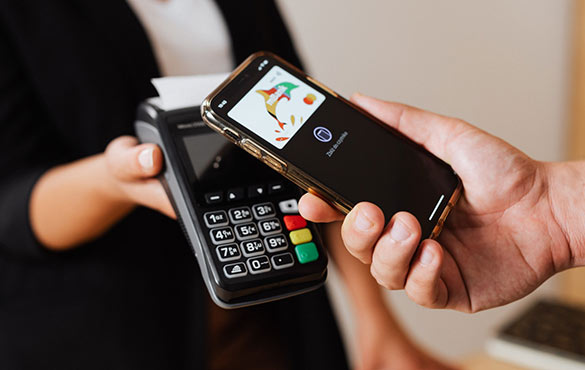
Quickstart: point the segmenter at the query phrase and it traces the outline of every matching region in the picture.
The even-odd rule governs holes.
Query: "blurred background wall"
[[[384,99],[398,101],[444,114],[462,118],[506,140],[538,160],[560,160],[566,157],[571,57],[573,3],[569,0],[445,0],[441,1],[423,0],[350,1],[346,0],[280,0],[280,5],[309,73],[345,96],[357,91]],[[554,278],[530,296],[512,305],[472,315],[420,308],[410,302],[402,292],[388,293],[388,299],[409,332],[426,347],[447,358],[461,358],[481,351],[484,341],[507,319],[537,297],[557,295],[559,280]],[[334,271],[329,286],[347,343],[353,349],[351,310]]]

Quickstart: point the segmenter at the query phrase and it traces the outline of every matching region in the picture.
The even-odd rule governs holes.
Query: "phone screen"
[[[228,116],[252,131],[277,148],[282,150],[293,137],[325,100],[325,96],[275,64],[229,111]],[[258,108],[265,108],[266,114],[259,114]]]
[[[367,201],[377,204],[383,211],[387,220],[397,211],[409,211],[417,217],[423,229],[423,237],[429,235],[459,182],[451,167],[399,133],[377,122],[297,73],[269,57],[263,57],[252,61],[244,71],[211,101],[211,108],[226,121],[232,124],[277,156],[332,190],[342,199],[351,204]]]

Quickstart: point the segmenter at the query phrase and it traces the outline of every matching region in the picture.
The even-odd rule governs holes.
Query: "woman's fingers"
[[[138,182],[125,184],[125,191],[135,203],[145,206],[158,211],[172,218],[176,218],[175,212],[169,199],[161,183],[156,179],[148,179]]]
[[[163,164],[162,150],[156,144],[139,144],[137,138],[130,136],[123,136],[115,139],[106,148],[105,155],[107,166],[114,179],[117,194],[121,194],[123,198],[133,203],[145,206],[156,210],[172,218],[176,218],[175,212],[167,195],[162,185],[158,180],[153,178],[161,171]]]
[[[310,193],[306,193],[301,198],[299,202],[299,213],[306,219],[313,222],[323,223],[343,220],[344,215],[320,198]]]
[[[416,251],[421,237],[421,229],[417,220],[412,214],[405,212],[399,212],[393,216],[388,225],[375,245],[372,262],[371,269],[372,274],[379,284],[388,289],[396,290],[404,288],[406,280],[411,264],[412,258]]]
[[[156,144],[139,144],[136,138],[129,136],[123,136],[113,140],[106,149],[105,153],[107,164],[114,176],[120,180],[126,181],[130,181],[147,178],[157,175],[162,168],[163,161],[161,149]]]
[[[383,213],[378,207],[371,203],[363,202],[356,205],[344,220],[341,231],[342,236],[345,246],[352,255],[364,263],[368,264],[372,262],[372,254],[374,246],[384,228],[385,219]]]
[[[416,303],[423,306],[431,308],[446,308],[449,298],[447,287],[441,277],[444,256],[442,248],[438,242],[434,240],[427,239],[422,242],[416,257],[413,262],[406,280],[405,290],[408,296]]]

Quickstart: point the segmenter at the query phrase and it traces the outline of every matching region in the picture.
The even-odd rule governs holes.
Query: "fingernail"
[[[153,152],[154,152],[153,148],[147,148],[140,152],[139,157],[138,155],[138,160],[141,166],[144,170],[148,170],[153,168]]]
[[[411,233],[410,231],[404,223],[399,220],[396,220],[393,224],[391,229],[390,231],[390,235],[392,239],[398,242],[401,242],[409,238],[409,237]]]
[[[367,216],[364,212],[358,211],[357,216],[356,214],[355,222],[354,224],[357,229],[361,231],[366,231],[370,229],[373,225],[373,223]]]
[[[432,262],[434,258],[434,253],[432,252],[427,248],[424,248],[422,252],[420,257],[420,261],[421,265],[426,266],[430,265]]]

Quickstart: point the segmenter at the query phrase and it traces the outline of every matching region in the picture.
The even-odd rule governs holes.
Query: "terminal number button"
[[[285,200],[278,203],[281,212],[285,214],[297,214],[298,212],[298,203],[296,199],[288,199],[290,200]]]
[[[244,198],[244,189],[242,188],[232,188],[234,189],[229,189],[227,192],[227,200],[230,201],[236,201],[240,200]]]
[[[312,236],[311,231],[307,228],[303,228],[303,229],[292,231],[289,235],[292,242],[292,243],[296,245],[310,242],[312,240]]]
[[[221,210],[219,211],[208,212],[204,214],[204,220],[205,222],[208,227],[225,226],[229,223],[226,212]]]
[[[273,205],[270,203],[263,203],[261,204],[257,204],[252,207],[253,212],[256,219],[262,219],[272,217],[275,215],[275,211]]]
[[[265,194],[265,187],[262,185],[257,185],[253,186],[250,186],[248,189],[248,196],[251,198],[257,197],[261,196]]]
[[[205,200],[207,204],[214,204],[221,203],[223,200],[223,192],[212,192],[210,193],[206,193],[204,196]]]
[[[280,234],[272,236],[270,236],[265,238],[264,240],[266,247],[267,248],[269,252],[275,252],[279,251],[284,250],[288,247],[288,244],[286,239],[284,235]]]
[[[296,215],[286,215],[288,216],[284,216],[283,220],[286,227],[289,231],[295,230],[303,228],[307,226],[307,222],[306,221],[302,216]]]
[[[279,193],[284,190],[284,185],[281,183],[272,183],[271,185],[270,183],[268,189],[270,194],[274,194]]]
[[[261,256],[257,257],[248,259],[247,263],[251,273],[253,274],[257,274],[270,271],[271,270],[271,266],[269,260],[267,256]]]
[[[229,242],[233,242],[235,239],[234,233],[231,227],[223,227],[221,228],[217,228],[210,230],[210,234],[213,242],[215,243],[213,244],[220,244]]]
[[[259,226],[261,234],[265,236],[268,235],[278,233],[282,231],[282,229],[279,221],[275,218],[271,219],[265,220],[259,222]]]
[[[247,270],[246,265],[242,262],[238,262],[240,263],[229,264],[225,266],[224,267],[224,272],[225,276],[229,278],[233,278],[245,276],[247,275]]]
[[[300,263],[303,264],[311,262],[317,260],[319,256],[316,246],[313,242],[303,244],[295,246],[295,253]]]
[[[217,247],[216,249],[219,260],[223,262],[231,261],[239,259],[241,256],[240,250],[236,244],[227,244],[229,245],[225,245]]]
[[[236,208],[233,208],[229,210],[229,216],[231,220],[234,224],[240,223],[253,220],[252,219],[252,214],[249,207],[240,207]]]
[[[271,257],[273,268],[276,269],[282,269],[290,267],[294,265],[294,260],[291,254],[289,253],[282,253],[284,254],[279,254]]]
[[[257,237],[258,235],[258,230],[255,224],[253,223],[248,223],[246,224],[236,225],[235,228],[236,235],[239,241],[240,240],[244,240]]]
[[[254,240],[245,241],[240,244],[242,250],[244,254],[244,256],[249,257],[260,255],[264,253],[265,251],[264,247],[261,240],[257,239],[252,239]]]

